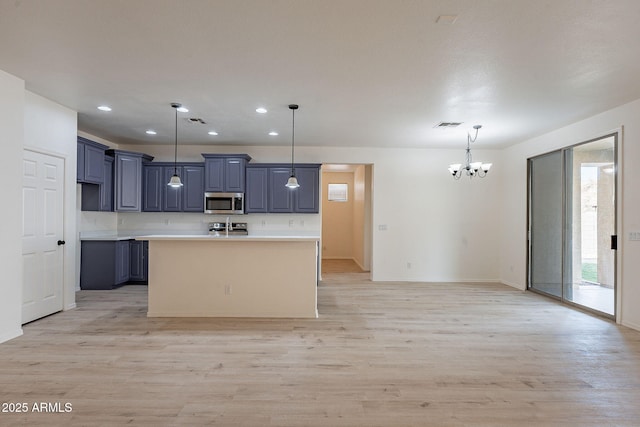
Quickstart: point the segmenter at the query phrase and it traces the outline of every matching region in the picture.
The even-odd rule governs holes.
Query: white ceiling
[[[202,118],[207,125],[193,125],[180,120],[179,143],[206,144],[285,145],[291,142],[291,113],[286,105],[296,102],[296,145],[374,147],[465,147],[467,130],[475,124],[483,124],[476,147],[495,148],[511,145],[640,97],[640,0],[269,0],[0,0],[0,69],[24,79],[28,89],[78,111],[78,129],[120,144],[173,143],[175,111],[168,105],[175,100],[191,109],[180,118]],[[461,121],[463,125],[453,130],[433,129],[440,121]],[[454,24],[435,23],[439,15],[458,15]],[[102,103],[114,109],[108,114],[96,109]],[[264,116],[254,112],[259,105],[270,109]],[[144,133],[149,127],[159,132],[153,138]],[[220,132],[218,137],[207,136],[208,129]],[[276,138],[266,135],[272,129],[281,133]]]

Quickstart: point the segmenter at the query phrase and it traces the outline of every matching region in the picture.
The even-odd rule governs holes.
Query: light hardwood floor
[[[146,319],[146,287],[128,286],[112,291],[83,291],[78,294],[78,308],[25,325],[24,336],[0,345],[0,402],[71,402],[72,413],[0,414],[0,425],[54,425],[102,426],[109,425],[178,426],[183,425],[266,426],[640,426],[640,333],[529,293],[494,284],[364,283],[321,283],[318,290],[320,319],[300,320],[238,319]]]

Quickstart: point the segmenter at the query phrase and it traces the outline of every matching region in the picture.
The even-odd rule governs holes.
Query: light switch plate
[[[632,241],[639,241],[640,239],[640,232],[630,232],[629,235],[629,240]]]

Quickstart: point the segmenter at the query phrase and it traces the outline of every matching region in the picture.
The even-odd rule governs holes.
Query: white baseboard
[[[499,283],[515,288],[519,290],[526,290],[526,287],[524,287],[520,284],[502,279],[503,280],[499,280]]]
[[[22,328],[18,328],[18,329],[11,332],[0,335],[0,343],[2,343],[18,337],[24,334]]]
[[[71,310],[77,308],[77,307],[76,303],[74,303],[64,307],[63,310],[64,311]]]
[[[640,325],[630,322],[622,321],[621,324],[622,325],[624,326],[635,330],[640,331]]]

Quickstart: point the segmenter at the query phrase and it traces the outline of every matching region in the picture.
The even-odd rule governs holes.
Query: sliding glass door
[[[529,289],[546,294],[609,316],[615,317],[615,275],[616,255],[615,250],[616,218],[616,164],[617,134],[595,140],[529,159]]]

